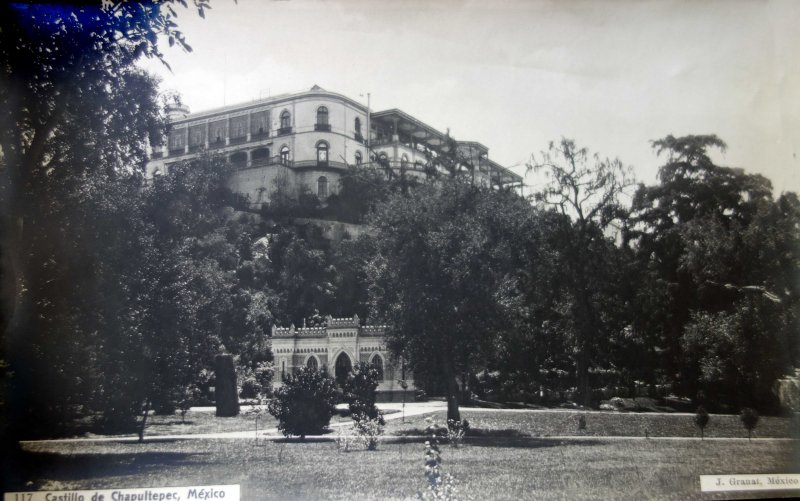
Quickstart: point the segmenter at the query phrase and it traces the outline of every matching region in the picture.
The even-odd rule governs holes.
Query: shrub
[[[447,437],[450,444],[454,447],[458,447],[462,442],[469,429],[469,422],[465,419],[460,421],[449,419],[447,422]]]
[[[344,383],[344,396],[349,405],[352,419],[357,422],[364,419],[377,420],[381,425],[385,424],[382,415],[375,405],[376,397],[376,392],[380,379],[380,373],[374,365],[368,363],[360,362],[354,366]]]
[[[286,436],[296,435],[304,439],[306,435],[321,433],[328,424],[335,411],[336,393],[336,386],[334,380],[327,376],[325,372],[311,368],[303,367],[294,375],[288,375],[283,386],[276,391],[268,406],[269,413],[278,419],[278,429]]]
[[[751,440],[752,431],[756,426],[758,422],[759,418],[758,412],[751,408],[743,408],[740,415],[740,419],[743,425],[748,431],[748,440]]]
[[[194,403],[201,398],[201,390],[195,385],[190,385],[182,389],[182,393],[177,405],[181,418],[181,422],[185,424],[185,415]]]
[[[383,423],[378,419],[362,418],[355,421],[354,426],[354,430],[361,442],[367,450],[376,450],[380,439],[380,436],[383,432]]]
[[[253,399],[258,398],[262,390],[262,386],[254,376],[249,376],[242,381],[242,386],[240,392],[240,397],[246,399]]]
[[[704,438],[704,429],[708,423],[710,418],[708,413],[701,404],[697,409],[694,420],[695,420],[695,423],[701,432],[701,440],[705,439]]]
[[[258,362],[252,374],[261,386],[261,394],[268,397],[272,395],[272,383],[274,379],[275,369],[273,362]]]

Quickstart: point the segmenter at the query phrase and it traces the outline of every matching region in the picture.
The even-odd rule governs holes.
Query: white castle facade
[[[256,208],[267,201],[278,185],[297,190],[307,189],[323,200],[339,189],[339,179],[349,166],[378,166],[394,174],[423,179],[432,175],[437,168],[435,158],[455,146],[459,159],[472,167],[464,175],[470,175],[474,183],[486,186],[521,186],[522,178],[488,158],[488,147],[473,141],[451,141],[448,136],[398,109],[373,112],[357,100],[315,86],[308,91],[272,97],[192,114],[186,107],[176,106],[170,111],[171,129],[164,146],[153,146],[147,175],[165,173],[173,163],[193,159],[206,150],[225,155],[231,164],[230,187],[248,198],[251,205]]]
[[[353,318],[335,318],[327,316],[323,326],[305,327],[272,327],[272,351],[276,372],[276,383],[278,387],[285,377],[302,367],[310,367],[320,370],[324,370],[341,382],[357,362],[371,363],[378,369],[381,376],[377,391],[379,401],[400,401],[406,392],[406,400],[413,400],[414,383],[412,375],[405,368],[402,362],[393,358],[387,350],[384,340],[385,326],[362,325],[356,314]],[[403,389],[401,380],[405,382],[407,388]]]

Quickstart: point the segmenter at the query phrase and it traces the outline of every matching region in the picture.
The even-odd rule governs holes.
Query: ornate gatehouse
[[[384,343],[385,326],[360,325],[359,317],[355,315],[351,318],[340,318],[326,317],[322,326],[305,327],[272,327],[272,349],[276,371],[276,385],[280,385],[284,378],[301,367],[310,367],[327,370],[340,383],[344,380],[354,364],[358,362],[366,362],[374,364],[381,374],[381,380],[377,389],[379,401],[399,401],[403,399],[403,393],[407,392],[406,399],[413,399],[413,378],[401,363],[391,357]],[[405,380],[407,385],[406,391],[401,386],[400,380]]]

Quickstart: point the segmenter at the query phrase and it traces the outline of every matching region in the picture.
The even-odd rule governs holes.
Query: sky
[[[631,167],[637,180],[652,185],[663,159],[656,156],[649,142],[667,135],[716,134],[729,145],[725,153],[711,155],[717,163],[764,175],[772,180],[775,192],[800,191],[800,30],[800,3],[792,0],[660,1],[459,1],[291,0],[287,1],[215,0],[203,20],[192,10],[179,9],[178,23],[194,51],[187,54],[176,48],[165,50],[172,72],[155,60],[143,65],[163,78],[162,90],[176,90],[193,112],[279,94],[310,89],[314,84],[364,102],[370,92],[372,110],[398,108],[443,132],[449,128],[455,139],[479,141],[489,148],[489,157],[524,176],[531,156],[547,148],[549,142],[566,136],[604,157],[618,158]],[[534,190],[538,180],[530,173],[525,180]]]

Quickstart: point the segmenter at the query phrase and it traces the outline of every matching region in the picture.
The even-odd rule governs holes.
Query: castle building
[[[163,146],[153,146],[147,175],[165,173],[174,162],[194,159],[204,151],[216,152],[228,158],[232,167],[229,183],[233,190],[246,196],[255,208],[268,201],[271,193],[279,186],[296,190],[307,189],[323,200],[339,189],[339,179],[349,166],[378,166],[389,175],[398,175],[426,179],[438,169],[435,159],[455,147],[460,161],[460,175],[469,175],[474,183],[486,186],[519,187],[522,183],[521,177],[488,158],[488,148],[479,142],[451,140],[448,136],[398,109],[373,112],[361,103],[343,95],[325,90],[315,85],[309,91],[272,97],[191,114],[185,106],[174,106],[170,111],[171,128]]]
[[[326,371],[340,383],[347,377],[354,364],[361,362],[372,363],[379,371],[381,375],[377,393],[378,401],[400,401],[407,392],[406,400],[412,400],[414,384],[412,376],[405,368],[402,362],[394,359],[387,350],[384,341],[385,326],[360,325],[359,317],[355,315],[351,318],[335,318],[328,316],[322,326],[304,327],[272,327],[272,350],[276,372],[276,383],[278,387],[288,374],[292,374],[301,367],[309,367]],[[401,380],[406,381],[407,389],[402,388]]]

